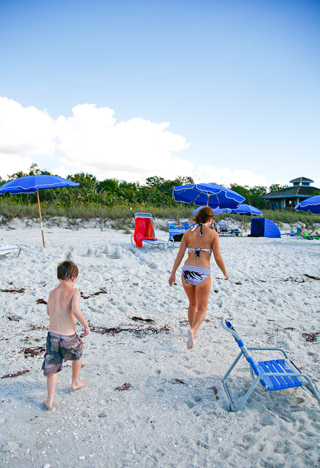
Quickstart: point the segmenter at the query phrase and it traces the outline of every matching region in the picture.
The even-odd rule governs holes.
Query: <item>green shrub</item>
[[[101,221],[111,220],[116,221],[115,226],[118,229],[127,230],[134,228],[134,215],[138,212],[144,212],[151,213],[153,218],[166,219],[174,219],[187,218],[192,221],[194,208],[196,207],[192,204],[188,205],[183,203],[178,204],[178,206],[170,206],[156,207],[148,205],[134,205],[130,206],[122,205],[116,205],[108,207],[97,203],[87,204],[76,204],[70,207],[57,206],[53,203],[44,203],[41,207],[42,215],[43,219],[48,219],[54,217],[65,217],[69,219],[81,219],[88,220],[99,217]],[[309,229],[313,228],[316,223],[320,223],[320,215],[313,215],[309,213],[284,211],[263,210],[263,216],[273,221],[278,224],[285,223],[289,224],[293,227],[298,222],[306,224]],[[5,219],[11,220],[14,218],[39,218],[38,204],[32,204],[11,203],[7,199],[0,199],[0,214]],[[216,221],[230,217],[242,223],[243,219],[242,215],[236,215],[225,213],[215,216]],[[251,217],[245,216],[244,221],[246,226],[250,225],[251,221]]]

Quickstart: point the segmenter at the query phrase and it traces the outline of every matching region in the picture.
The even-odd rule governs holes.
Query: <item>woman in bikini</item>
[[[216,262],[227,280],[231,277],[226,270],[220,251],[218,233],[210,228],[213,218],[213,212],[211,208],[207,206],[198,211],[195,218],[196,225],[185,233],[182,239],[180,246],[169,280],[169,285],[172,286],[175,282],[175,274],[184,256],[186,249],[188,249],[188,257],[182,269],[182,283],[189,300],[188,315],[190,326],[188,333],[187,348],[191,349],[199,327],[205,318],[209,297],[211,285],[211,278],[210,261],[212,252]]]
[[[320,235],[319,231],[315,230],[309,230],[309,232],[306,228],[306,224],[303,223],[302,226],[301,234],[302,234],[306,233],[307,235],[312,236],[316,235],[318,236]]]

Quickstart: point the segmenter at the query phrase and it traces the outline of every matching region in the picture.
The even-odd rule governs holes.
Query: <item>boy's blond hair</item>
[[[70,280],[75,277],[76,279],[78,276],[79,272],[78,268],[74,262],[70,260],[66,260],[64,261],[58,265],[57,270],[57,278],[61,280]]]

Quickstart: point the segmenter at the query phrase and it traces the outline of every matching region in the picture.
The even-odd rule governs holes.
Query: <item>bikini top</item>
[[[189,247],[188,252],[195,252],[195,255],[198,259],[200,255],[200,252],[205,252],[212,253],[212,249],[206,249],[198,248],[194,249],[190,248]]]
[[[188,252],[195,252],[196,259],[197,258],[199,258],[200,254],[200,252],[205,252],[212,253],[212,249],[206,249],[198,248],[194,249],[192,248],[188,248]],[[191,229],[192,233],[200,224],[200,236],[202,236],[203,230],[203,224],[201,223],[194,225],[193,228]]]

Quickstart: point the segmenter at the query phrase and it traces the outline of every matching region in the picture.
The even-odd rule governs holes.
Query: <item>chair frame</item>
[[[233,229],[230,231],[225,221],[219,221],[218,223],[219,229],[219,233],[218,231],[219,236],[237,236],[237,237],[241,235],[239,229]],[[221,232],[221,227],[223,228]]]
[[[228,370],[223,379],[223,385],[230,403],[230,411],[238,412],[246,402],[256,386],[260,384],[270,391],[282,390],[286,388],[290,388],[306,386],[312,395],[314,395],[320,405],[320,398],[316,388],[309,376],[301,372],[292,361],[289,360],[285,351],[281,348],[259,347],[246,347],[242,340],[229,321],[224,318],[222,318],[222,327],[231,333],[240,348],[240,352]],[[247,360],[250,366],[250,373],[253,381],[250,387],[246,392],[241,401],[236,405],[232,399],[226,381],[229,376],[242,356]],[[268,361],[255,362],[252,357],[249,351],[279,351],[284,355],[283,359]],[[268,369],[273,369],[277,370],[277,366],[282,371],[270,372],[264,372],[262,365]],[[276,363],[282,363],[281,367]],[[277,385],[273,385],[273,380]],[[274,388],[276,386],[281,388]]]
[[[21,251],[21,249],[18,245],[8,244],[2,239],[0,239],[0,257],[3,256],[9,255],[13,253],[15,253],[17,257],[18,257]]]
[[[320,238],[317,234],[311,235],[307,234],[306,232],[302,234],[302,230],[299,226],[297,229],[297,233],[301,238],[309,240],[319,240]]]

